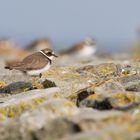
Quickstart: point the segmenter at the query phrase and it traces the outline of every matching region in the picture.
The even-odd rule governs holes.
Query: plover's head
[[[95,46],[96,44],[96,40],[93,38],[88,37],[88,38],[85,39],[84,43],[89,46]]]
[[[48,58],[52,60],[54,57],[58,57],[54,52],[52,49],[47,48],[40,51],[43,52]]]

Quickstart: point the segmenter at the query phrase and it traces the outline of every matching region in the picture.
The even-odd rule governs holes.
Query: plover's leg
[[[39,75],[40,79],[42,77],[42,73],[40,73]]]

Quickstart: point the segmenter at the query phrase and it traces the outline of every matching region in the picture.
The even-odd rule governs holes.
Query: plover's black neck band
[[[50,58],[41,50],[42,51],[38,51],[45,56],[50,62],[51,63],[52,62]]]

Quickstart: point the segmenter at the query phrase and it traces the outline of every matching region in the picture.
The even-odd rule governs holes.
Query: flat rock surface
[[[101,140],[112,140],[116,139],[136,140],[140,139],[140,66],[140,62],[132,59],[127,54],[122,57],[119,55],[115,55],[110,57],[96,57],[85,59],[73,59],[69,56],[61,56],[53,62],[51,69],[46,72],[44,72],[42,78],[25,76],[18,71],[9,71],[4,69],[4,60],[0,58],[0,140],[42,140],[46,139],[51,140]]]

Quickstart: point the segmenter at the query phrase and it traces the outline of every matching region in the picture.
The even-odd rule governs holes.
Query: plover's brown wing
[[[22,62],[15,64],[11,65],[10,68],[10,69],[14,69],[23,71],[34,70],[40,69],[46,66],[49,61],[48,59],[43,56],[40,52],[33,54],[25,58]]]
[[[69,49],[69,53],[73,53],[78,51],[83,48],[85,44],[83,43],[85,42],[80,42],[82,43],[79,43],[75,45],[71,48]]]

